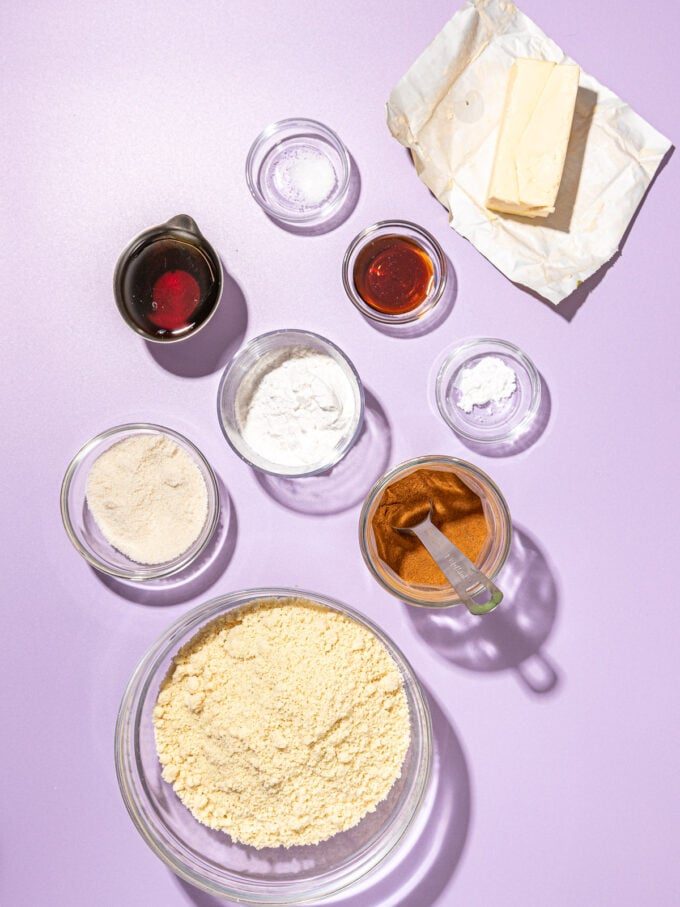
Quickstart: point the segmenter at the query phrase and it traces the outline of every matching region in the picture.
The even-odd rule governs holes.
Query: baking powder
[[[474,365],[464,368],[458,376],[455,385],[460,395],[456,405],[466,413],[470,413],[475,406],[484,406],[490,403],[500,403],[513,395],[517,386],[517,377],[515,371],[497,356],[485,356],[477,361]]]

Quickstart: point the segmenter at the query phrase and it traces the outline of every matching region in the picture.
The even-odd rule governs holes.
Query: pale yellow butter
[[[579,66],[518,57],[510,69],[504,107],[486,205],[491,210],[530,217],[546,217],[554,211],[565,162],[577,94],[580,71]]]

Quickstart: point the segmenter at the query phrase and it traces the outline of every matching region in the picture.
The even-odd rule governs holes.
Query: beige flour
[[[167,435],[139,434],[118,442],[97,458],[88,475],[86,491],[87,504],[100,530],[111,545],[135,562],[148,565],[164,563],[178,556],[188,549],[201,533],[208,513],[208,501],[206,484],[197,466],[186,452]]]
[[[164,776],[198,821],[257,848],[317,843],[355,825],[386,797],[401,772],[410,737],[408,706],[399,669],[378,637],[354,620],[303,599],[265,600],[213,621],[179,651],[162,686],[154,713],[156,743]]]

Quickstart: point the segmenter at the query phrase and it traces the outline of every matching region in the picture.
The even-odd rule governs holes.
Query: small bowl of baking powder
[[[346,355],[325,337],[306,331],[287,329],[263,334],[250,341],[228,364],[223,374],[218,393],[218,415],[225,438],[237,454],[254,468],[273,475],[295,477],[316,475],[327,471],[342,459],[359,436],[363,422],[364,406],[364,391],[357,371]]]
[[[493,338],[476,338],[460,343],[447,354],[437,374],[435,389],[437,405],[442,417],[452,430],[463,439],[482,444],[512,443],[524,436],[534,422],[539,411],[542,392],[540,375],[531,359],[515,345],[507,341]]]
[[[94,437],[79,450],[67,468],[61,488],[61,512],[65,529],[76,550],[96,570],[124,580],[143,582],[175,574],[192,564],[206,548],[219,522],[220,508],[218,484],[213,470],[201,452],[186,438],[171,429],[148,423],[133,423],[114,427]]]

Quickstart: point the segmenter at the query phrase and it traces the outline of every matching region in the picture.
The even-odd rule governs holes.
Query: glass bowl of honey
[[[344,256],[342,268],[344,288],[351,302],[368,318],[387,325],[411,324],[430,314],[443,296],[447,280],[447,261],[441,246],[433,236],[422,227],[404,220],[384,220],[366,228],[353,239]]]

